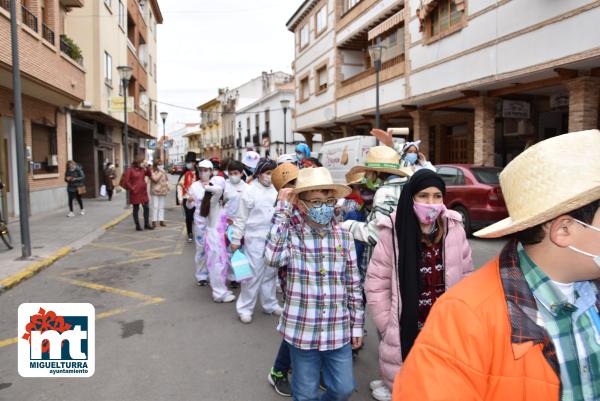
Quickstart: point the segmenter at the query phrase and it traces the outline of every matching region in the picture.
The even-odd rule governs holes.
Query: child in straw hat
[[[265,257],[268,265],[274,267],[287,266],[287,282],[285,306],[277,329],[289,345],[293,370],[292,391],[295,400],[315,401],[321,399],[349,400],[354,390],[352,349],[361,347],[363,332],[363,316],[362,293],[353,240],[350,234],[334,222],[334,210],[337,200],[351,193],[346,185],[334,184],[328,169],[322,168],[301,169],[298,175],[295,189],[282,189],[278,195],[279,200],[268,239]],[[327,389],[323,397],[319,398],[320,371]],[[299,209],[300,215],[294,213],[293,204]]]
[[[500,175],[500,182],[510,217],[474,234],[486,238],[512,236],[498,257],[452,288],[437,301],[394,383],[393,401],[424,400],[600,400],[600,321],[598,301],[600,270],[600,130],[591,130],[558,136],[539,143],[529,148],[511,162]],[[578,154],[577,158],[565,159],[563,154]]]

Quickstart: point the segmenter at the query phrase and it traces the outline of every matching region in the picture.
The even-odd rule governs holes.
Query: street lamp
[[[118,66],[117,69],[119,73],[123,89],[124,105],[124,118],[123,139],[124,143],[123,170],[124,174],[129,166],[129,158],[128,135],[128,126],[127,93],[129,82],[132,76],[133,68],[127,65],[122,66]],[[126,191],[126,209],[129,204],[129,193],[130,192]]]
[[[238,160],[241,160],[242,154],[242,140],[241,133],[242,129],[241,125],[241,121],[238,121],[238,125],[237,129],[238,133],[238,142],[237,146],[238,150]]]
[[[284,133],[284,154],[287,154],[287,135],[286,128],[287,130],[286,123],[286,115],[288,107],[289,107],[290,101],[289,99],[281,99],[280,102],[281,106],[283,110],[283,115],[284,125],[283,123],[284,130],[283,135]]]
[[[375,115],[376,119],[375,128],[380,128],[380,120],[379,97],[379,78],[381,67],[381,62],[382,54],[384,46],[377,44],[369,47],[369,53],[372,61],[373,61],[376,73],[376,111]]]
[[[165,124],[168,114],[167,112],[161,112],[160,115],[161,118],[163,123],[163,134],[161,143],[162,147],[162,162],[166,167],[165,155],[166,151],[165,146],[165,138],[166,140],[165,133]]]

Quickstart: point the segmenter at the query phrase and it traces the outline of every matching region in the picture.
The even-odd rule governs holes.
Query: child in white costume
[[[265,159],[261,159],[256,168],[254,175],[255,179],[242,193],[233,226],[232,247],[234,251],[239,248],[242,238],[244,239],[243,251],[249,260],[254,276],[241,284],[241,291],[236,304],[237,313],[243,323],[250,323],[256,302],[260,292],[261,304],[264,313],[280,315],[282,310],[278,303],[276,296],[276,269],[267,268],[264,259],[264,253],[267,236],[270,230],[277,192],[271,183],[271,173],[276,166],[275,162]]]
[[[205,238],[207,227],[207,218],[200,216],[200,206],[205,193],[205,187],[207,186],[212,175],[212,163],[208,160],[203,160],[198,165],[200,177],[200,181],[195,181],[188,190],[189,197],[187,200],[187,206],[190,208],[195,207],[194,218],[194,239],[196,247],[195,262],[196,269],[195,272],[195,277],[199,286],[204,286],[208,285],[208,271],[206,267],[205,242]]]

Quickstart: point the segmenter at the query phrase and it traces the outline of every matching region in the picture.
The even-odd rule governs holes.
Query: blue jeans
[[[352,351],[351,344],[347,344],[340,348],[332,351],[304,350],[289,345],[292,363],[292,379],[291,379],[293,399],[297,401],[344,401],[349,400],[354,390]],[[327,391],[319,398],[320,371],[322,372],[324,381]]]
[[[290,345],[284,340],[282,340],[274,363],[273,368],[276,372],[279,371],[283,373],[287,376],[288,373],[291,368],[290,351],[289,349]]]

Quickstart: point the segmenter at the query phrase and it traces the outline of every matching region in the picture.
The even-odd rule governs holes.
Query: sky
[[[219,88],[224,87],[234,88],[260,75],[262,71],[279,70],[290,73],[294,55],[294,36],[287,29],[285,24],[301,4],[302,0],[159,0],[164,22],[158,28],[158,112],[168,111],[166,128],[168,133],[188,122],[199,122],[199,112],[195,110],[197,106],[215,97]],[[188,110],[159,103],[167,103],[192,109]]]

